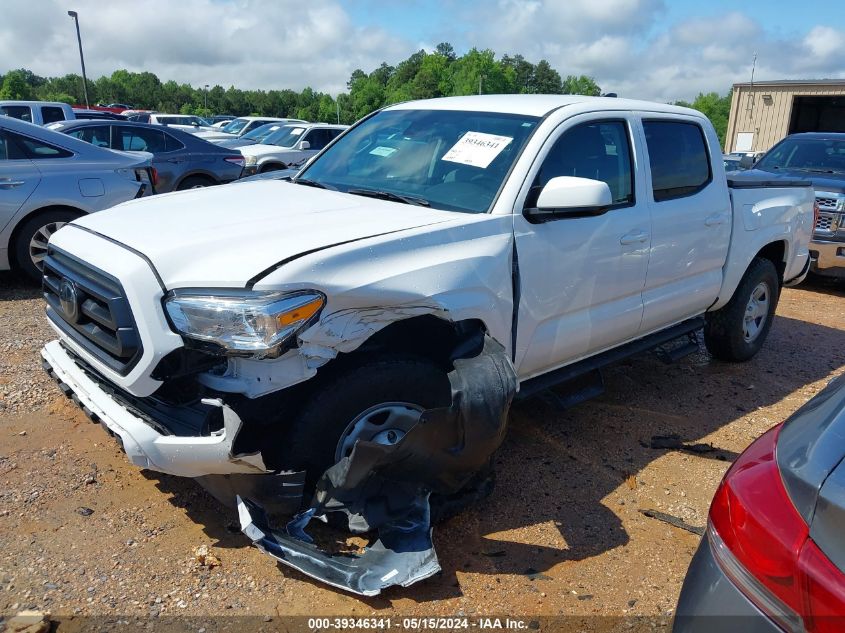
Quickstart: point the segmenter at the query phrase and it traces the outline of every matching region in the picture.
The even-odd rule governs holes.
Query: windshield
[[[294,146],[306,129],[301,126],[282,126],[263,139],[263,143],[273,145],[290,148]]]
[[[245,119],[235,119],[221,128],[222,131],[227,133],[236,134],[248,124],[249,120]]]
[[[242,138],[259,141],[265,138],[272,133],[280,128],[280,123],[269,123],[258,127],[244,134]]]
[[[439,209],[476,213],[488,211],[504,179],[540,118],[498,113],[437,110],[400,110],[382,111],[349,131],[301,173],[296,180],[362,195],[373,194],[392,199],[401,197]]]
[[[845,140],[836,140],[816,138],[787,138],[767,153],[755,166],[756,168],[771,171],[786,169],[828,173],[841,172],[845,173]]]

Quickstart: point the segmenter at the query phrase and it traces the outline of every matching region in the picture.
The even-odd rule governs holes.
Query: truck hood
[[[462,214],[373,199],[274,180],[235,184],[158,195],[124,203],[106,211],[85,216],[72,222],[131,248],[147,257],[168,289],[184,287],[241,287],[283,261],[340,244],[429,225],[461,220]]]
[[[845,193],[845,173],[821,173],[789,168],[774,171],[762,170],[754,170],[760,173],[771,174],[791,178],[796,178],[810,181],[816,191],[820,191],[834,193]]]

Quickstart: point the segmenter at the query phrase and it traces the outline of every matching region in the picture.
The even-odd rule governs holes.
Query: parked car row
[[[151,154],[114,152],[12,117],[0,117],[0,270],[16,267],[35,279],[40,278],[40,270],[50,236],[65,224],[88,213],[102,210],[132,199],[153,194],[154,173]]]
[[[55,130],[98,146],[116,150],[149,152],[153,155],[152,164],[157,174],[155,188],[158,193],[197,188],[230,182],[240,178],[244,164],[244,157],[236,151],[214,145],[176,127],[155,125],[128,121],[112,121],[81,120],[65,122],[51,126]]]

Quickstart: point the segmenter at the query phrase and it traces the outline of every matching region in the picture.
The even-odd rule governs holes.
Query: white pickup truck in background
[[[781,286],[801,282],[809,267],[808,245],[814,221],[814,195],[809,183],[784,179],[725,178],[717,135],[702,113],[680,107],[610,98],[521,95],[462,97],[398,104],[369,115],[337,139],[290,181],[267,181],[159,196],[74,221],[53,236],[43,270],[48,319],[59,336],[42,350],[46,369],[90,414],[117,436],[130,459],[142,468],[218,482],[221,474],[232,492],[271,490],[294,511],[327,468],[338,462],[354,463],[356,443],[400,448],[431,410],[490,402],[488,416],[458,415],[463,451],[470,452],[477,423],[496,429],[476,465],[500,444],[508,404],[518,384],[524,394],[588,373],[617,358],[679,338],[703,327],[706,345],[715,358],[746,361],[760,349],[771,326]],[[461,381],[459,360],[487,355],[496,360],[489,378]],[[428,489],[448,493],[466,483],[471,469],[452,453],[448,467],[462,471],[450,483],[424,481]]]

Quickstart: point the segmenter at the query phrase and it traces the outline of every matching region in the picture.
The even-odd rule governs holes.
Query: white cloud
[[[625,96],[663,101],[692,98],[699,92],[725,92],[733,82],[748,81],[753,53],[758,53],[757,79],[845,77],[845,30],[825,25],[787,36],[767,31],[757,19],[739,11],[713,17],[695,17],[667,24],[665,0],[438,0],[405,0],[407,12],[437,11],[438,25],[405,40],[384,17],[390,8],[395,19],[395,0],[363,0],[369,25],[356,24],[343,0],[179,0],[149,0],[137,5],[86,0],[73,0],[72,8],[79,10],[89,76],[95,78],[119,68],[152,71],[164,80],[203,84],[269,89],[310,87],[333,94],[343,90],[353,69],[373,70],[384,60],[393,66],[419,48],[431,49],[438,42],[451,41],[459,54],[473,46],[493,49],[498,55],[520,53],[533,63],[544,57],[562,74],[589,74],[606,90]],[[58,0],[4,0],[0,32],[0,72],[23,66],[48,77],[79,71],[73,22],[66,15],[67,6]]]
[[[345,89],[346,80],[355,68],[374,68],[384,59],[399,59],[413,52],[409,45],[382,28],[355,26],[342,6],[334,0],[311,0],[308,4],[292,0],[239,0],[228,3],[211,0],[147,0],[139,5],[76,0],[72,6],[79,12],[88,76],[95,78],[119,68],[152,71],[163,80],[172,79],[197,85],[205,84],[270,89],[290,88],[301,89],[306,86],[334,93]],[[72,20],[67,16],[65,3],[55,0],[40,2],[34,11],[32,1],[6,0],[0,30],[0,71],[24,66],[38,74],[52,76],[78,71],[78,55]]]

